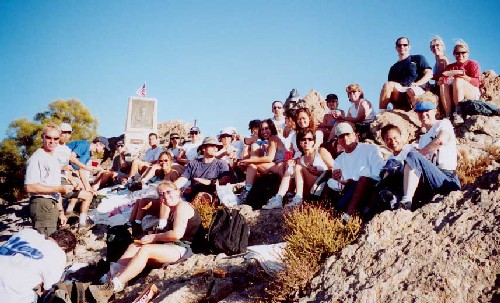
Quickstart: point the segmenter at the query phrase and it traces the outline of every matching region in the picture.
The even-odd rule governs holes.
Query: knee
[[[87,191],[81,191],[80,196],[79,194],[79,198],[84,199],[82,200],[88,201],[92,200],[93,196],[93,194],[91,192]]]
[[[453,82],[453,86],[457,88],[460,88],[464,86],[467,81],[466,81],[462,78],[454,78]]]

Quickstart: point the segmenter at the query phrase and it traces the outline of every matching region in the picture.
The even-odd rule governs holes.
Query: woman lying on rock
[[[126,283],[141,273],[147,264],[154,264],[158,265],[182,262],[193,254],[190,245],[201,223],[201,219],[190,203],[182,201],[180,197],[180,191],[173,182],[165,181],[156,188],[161,202],[160,213],[161,215],[159,228],[164,226],[166,231],[161,233],[147,235],[141,238],[140,241],[131,244],[121,258],[116,262],[123,267],[118,273],[113,276],[109,273],[100,280],[106,284],[100,285],[91,285],[89,288],[97,302],[107,302],[110,297],[116,292],[122,291]]]

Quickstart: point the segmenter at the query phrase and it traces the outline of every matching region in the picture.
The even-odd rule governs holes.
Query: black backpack
[[[254,209],[261,209],[263,205],[267,204],[268,200],[277,194],[281,181],[281,177],[277,174],[270,173],[272,174],[265,174],[258,178],[257,178],[248,194],[245,204],[250,205]]]
[[[237,209],[220,208],[213,216],[208,232],[207,239],[210,252],[215,254],[224,253],[229,256],[246,252],[248,244],[249,232],[249,228],[244,218]]]
[[[118,225],[116,226],[108,227],[106,242],[107,246],[106,260],[109,264],[109,262],[115,262],[121,257],[128,247],[133,241],[132,236],[128,229],[128,225]]]

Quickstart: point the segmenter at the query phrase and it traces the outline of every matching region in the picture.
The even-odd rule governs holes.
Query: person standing
[[[282,102],[278,100],[277,100],[272,103],[272,111],[274,115],[271,119],[275,125],[280,136],[283,136],[284,127],[285,127],[284,106]]]

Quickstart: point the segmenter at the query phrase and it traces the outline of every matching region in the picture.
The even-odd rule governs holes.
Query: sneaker
[[[89,289],[96,302],[108,302],[108,301],[113,295],[114,294],[112,282],[107,282],[106,284],[100,285],[91,285],[90,284]]]
[[[303,201],[303,198],[301,196],[297,195],[295,195],[292,200],[287,206],[288,207],[293,207],[301,205]]]
[[[282,203],[283,198],[279,195],[275,195],[275,196],[269,199],[267,204],[263,206],[262,205],[262,209],[266,209],[268,210],[272,209],[283,208],[283,201]]]
[[[409,210],[411,211],[412,203],[412,201],[410,200],[402,200],[400,203],[402,209]]]
[[[464,123],[464,119],[456,112],[454,112],[451,117],[451,120],[454,125],[455,123],[455,125]]]
[[[250,191],[246,189],[246,186],[241,192],[239,196],[240,204],[244,204],[248,196],[249,192]]]
[[[394,210],[400,207],[397,197],[391,191],[387,190],[381,190],[379,194],[380,197],[383,202],[384,206],[389,206],[391,210]]]

